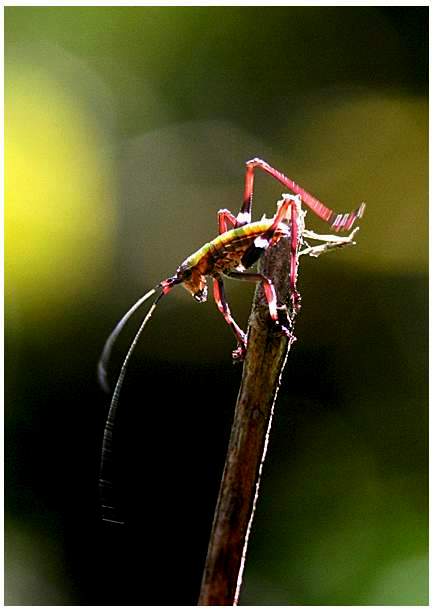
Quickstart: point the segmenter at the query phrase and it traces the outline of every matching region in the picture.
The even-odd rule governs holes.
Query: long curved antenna
[[[113,473],[113,465],[112,448],[113,434],[116,412],[118,406],[120,393],[126,372],[128,363],[141,334],[152,315],[159,301],[165,294],[163,288],[146,315],[131,344],[125,358],[114,390],[108,415],[105,426],[103,438],[100,469],[99,487],[102,517],[105,522],[124,524],[117,516],[117,510],[114,500],[115,496],[112,477]],[[130,310],[122,319],[113,333],[114,334],[117,329],[130,312]],[[132,308],[136,309],[140,304],[137,302]],[[143,303],[145,300],[145,295],[139,302]],[[149,296],[157,290],[155,289],[147,295]]]
[[[158,285],[143,296],[131,307],[117,324],[109,336],[106,341],[99,361],[97,370],[98,374],[98,379],[101,386],[107,393],[110,393],[110,388],[107,377],[107,367],[113,346],[117,338],[128,320],[140,306],[144,303],[154,294],[155,294],[160,285]]]

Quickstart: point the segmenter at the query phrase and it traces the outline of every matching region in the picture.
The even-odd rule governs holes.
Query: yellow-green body
[[[213,270],[220,271],[225,270],[229,265],[229,268],[235,268],[240,262],[240,260],[247,249],[253,242],[255,238],[261,235],[270,228],[273,219],[263,219],[237,228],[229,230],[219,235],[211,241],[206,243],[183,262],[180,267],[192,268],[197,266],[201,267],[202,274],[210,274]]]
[[[223,273],[234,270],[244,270],[254,262],[263,250],[263,246],[256,247],[256,239],[261,240],[272,227],[274,219],[263,218],[259,221],[249,223],[237,228],[231,229],[219,235],[211,241],[206,243],[186,259],[182,263],[177,270],[177,276],[183,279],[183,285],[199,301],[206,299],[207,292],[206,287],[206,276],[218,276]],[[289,235],[289,227],[283,223],[279,223],[273,232],[274,237],[270,244],[274,243],[284,236]],[[251,247],[251,252],[258,251],[259,255],[250,258],[250,264],[243,259]]]

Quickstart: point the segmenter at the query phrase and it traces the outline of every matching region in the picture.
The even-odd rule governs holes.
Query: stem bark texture
[[[289,338],[279,333],[271,320],[262,287],[259,283],[256,290],[248,328],[248,345],[225,464],[209,544],[198,605],[237,605],[241,586],[247,548],[258,495],[263,464],[266,454],[276,398],[291,343]],[[267,251],[260,264],[260,271],[272,280],[277,292],[278,304],[289,306],[289,264],[290,252],[288,240],[283,240]],[[280,314],[289,321],[287,311],[283,309]]]

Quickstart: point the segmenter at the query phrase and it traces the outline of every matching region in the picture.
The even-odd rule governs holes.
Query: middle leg
[[[242,281],[255,282],[262,282],[263,287],[271,318],[281,332],[287,336],[292,340],[294,337],[290,329],[280,323],[279,319],[276,292],[273,283],[269,278],[260,273],[232,271],[230,272],[226,272],[226,276]]]
[[[299,248],[301,240],[301,225],[299,216],[301,213],[301,201],[300,196],[294,196],[283,193],[283,199],[279,201],[277,211],[270,226],[261,236],[257,237],[244,255],[241,263],[247,268],[254,264],[264,252],[268,248],[273,245],[284,236],[289,236],[289,231],[285,232],[286,229],[279,225],[285,220],[289,222],[290,230],[290,286],[292,303],[294,311],[298,311],[300,306],[300,296],[296,286],[298,267]],[[267,290],[265,287],[265,292],[267,295]]]

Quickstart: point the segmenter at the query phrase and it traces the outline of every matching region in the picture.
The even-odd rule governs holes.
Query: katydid
[[[243,361],[247,348],[247,336],[234,320],[225,296],[223,277],[262,284],[269,310],[270,316],[278,331],[292,338],[291,330],[280,321],[275,288],[270,279],[260,273],[247,270],[257,262],[263,253],[283,238],[290,240],[290,292],[294,313],[299,309],[300,297],[296,288],[299,243],[301,238],[298,228],[298,205],[302,202],[336,231],[349,230],[357,218],[361,218],[365,209],[364,203],[350,213],[336,213],[290,179],[258,157],[246,162],[245,187],[241,211],[235,216],[227,209],[218,210],[218,236],[205,244],[182,262],[173,275],[162,281],[137,301],[120,320],[106,341],[98,367],[99,382],[105,390],[110,391],[107,379],[107,365],[114,342],[133,313],[153,295],[157,295],[134,338],[124,360],[113,393],[104,433],[101,463],[100,483],[103,517],[107,522],[122,522],[115,518],[115,509],[111,497],[112,482],[108,470],[112,457],[112,436],[117,406],[128,363],[140,336],[162,297],[166,295],[177,285],[182,284],[198,303],[207,301],[207,277],[212,277],[214,301],[236,337],[237,346],[232,355],[235,361]],[[251,218],[255,168],[263,170],[289,189],[295,195],[283,194],[274,217],[252,222]]]

